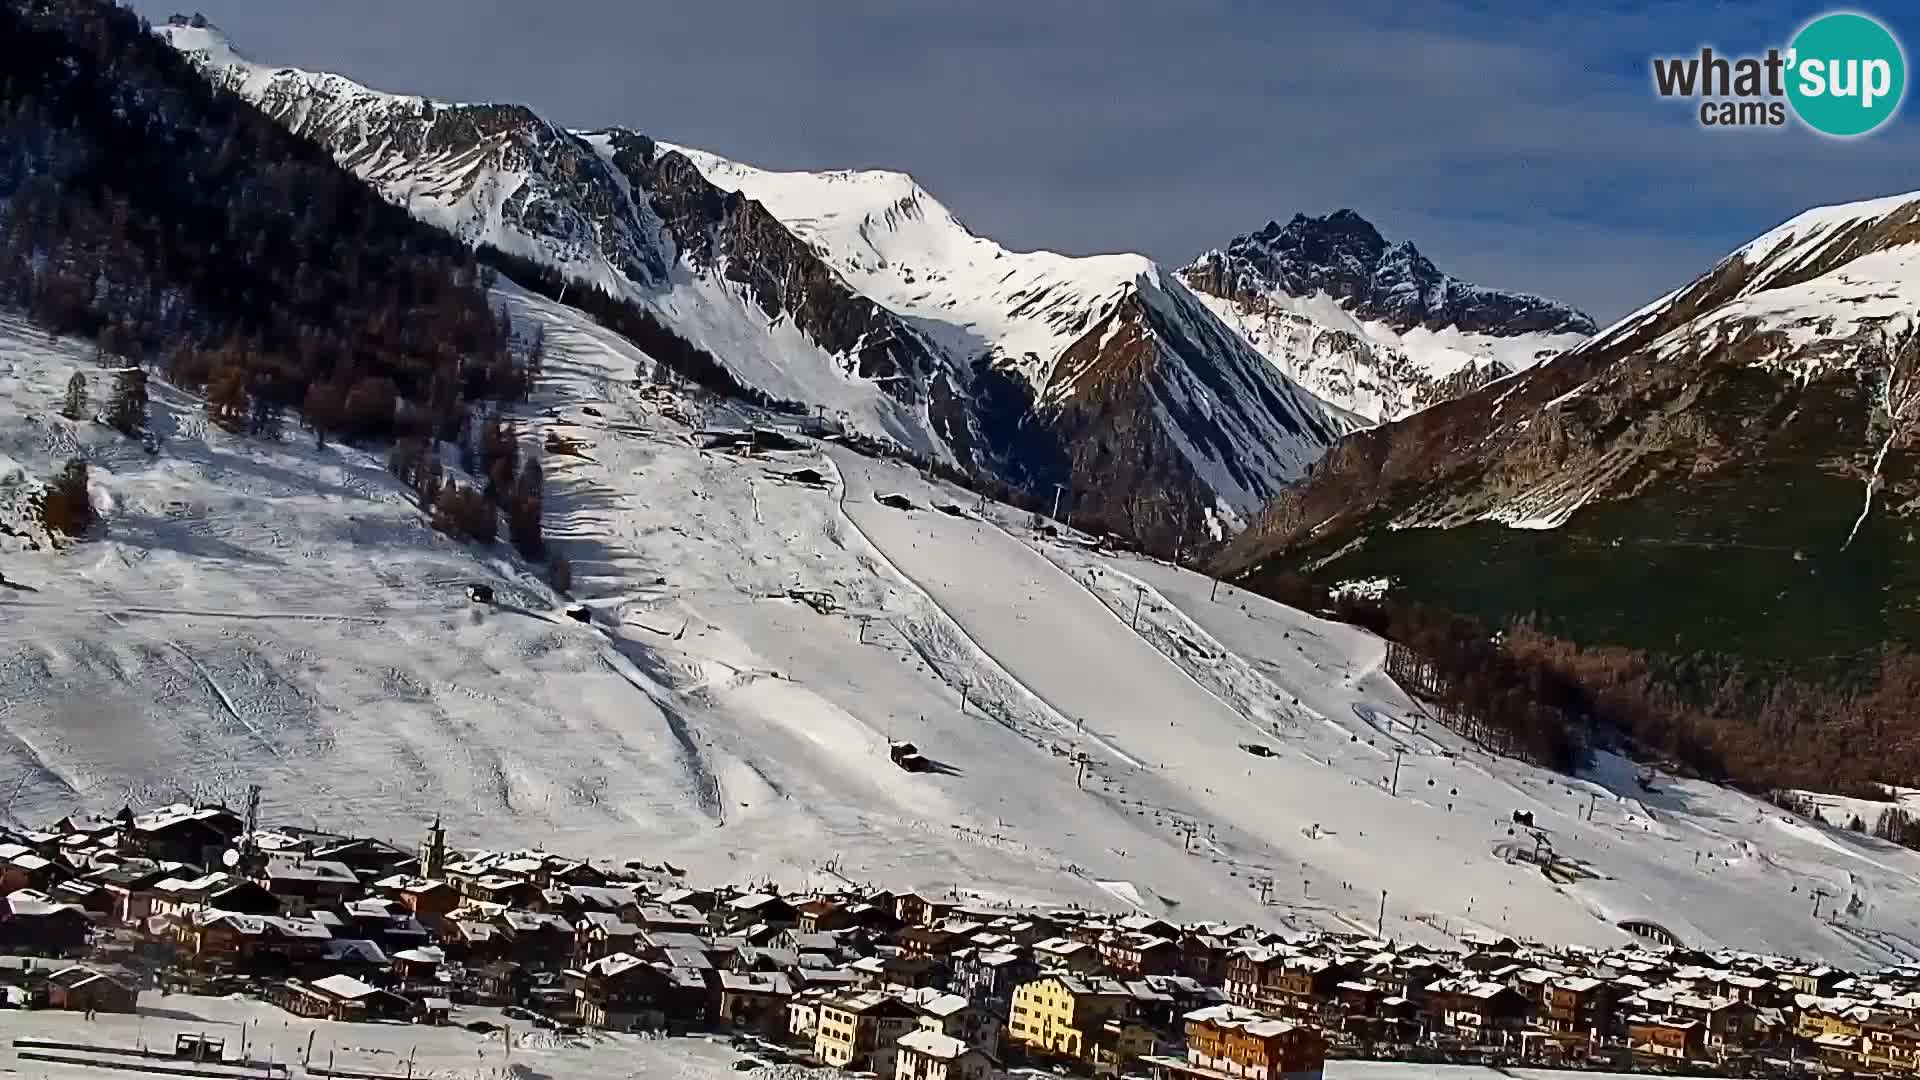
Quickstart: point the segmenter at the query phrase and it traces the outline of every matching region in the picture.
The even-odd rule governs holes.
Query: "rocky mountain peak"
[[[1279,293],[1293,297],[1330,296],[1358,319],[1383,322],[1400,333],[1421,326],[1433,331],[1453,327],[1464,332],[1508,336],[1523,334],[1593,334],[1597,328],[1588,316],[1568,306],[1533,295],[1479,287],[1445,274],[1407,239],[1391,244],[1370,221],[1352,209],[1342,209],[1318,218],[1297,212],[1285,226],[1272,220],[1261,230],[1235,238],[1223,251],[1212,251],[1188,268],[1188,276],[1196,285],[1222,297],[1234,298]]]

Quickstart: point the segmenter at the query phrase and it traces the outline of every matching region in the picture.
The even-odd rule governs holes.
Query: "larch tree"
[[[76,372],[67,383],[65,398],[61,412],[67,419],[77,421],[84,420],[88,413],[88,390],[87,381],[83,373]]]
[[[76,458],[68,461],[62,469],[33,500],[33,507],[42,525],[50,531],[77,538],[85,536],[96,524],[96,516],[89,494],[90,469],[84,460]]]
[[[138,367],[129,367],[117,371],[105,418],[109,424],[124,435],[135,436],[146,427],[149,403],[146,371]]]

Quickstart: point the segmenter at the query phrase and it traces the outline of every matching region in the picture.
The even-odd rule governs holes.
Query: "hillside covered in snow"
[[[1489,755],[1435,726],[1381,671],[1383,641],[1177,569],[1027,532],[1027,516],[890,465],[806,441],[758,455],[700,448],[674,397],[631,377],[647,358],[569,309],[505,286],[495,299],[551,349],[539,386],[514,416],[546,454],[549,544],[575,567],[573,594],[593,611],[584,625],[510,553],[444,537],[379,460],[355,449],[244,439],[205,424],[200,400],[155,383],[152,456],[111,429],[58,416],[61,387],[92,364],[88,350],[9,321],[0,340],[0,437],[13,536],[0,549],[10,590],[0,597],[0,752],[14,771],[5,815],[22,821],[177,797],[232,798],[249,779],[266,784],[268,813],[332,805],[341,826],[406,840],[440,814],[458,842],[540,845],[607,858],[670,859],[703,880],[866,881],[996,899],[1073,900],[1188,919],[1216,916],[1348,929],[1372,928],[1385,892],[1389,934],[1440,943],[1477,928],[1576,942],[1623,941],[1620,921],[1652,919],[1687,940],[1849,960],[1907,957],[1920,937],[1920,854],[1819,825],[1710,785],[1659,777],[1649,786],[1617,758],[1573,779]],[[60,461],[90,459],[101,524],[93,538],[51,549],[18,508]],[[1810,919],[1801,883],[1859,900],[1835,922]],[[889,741],[909,739],[941,769],[910,775],[888,761]],[[1513,811],[1531,812],[1560,869],[1545,875]],[[463,586],[491,584],[494,604],[472,605]]]
[[[665,144],[632,130],[567,131],[521,106],[442,103],[369,89],[338,76],[253,64],[213,28],[176,23],[159,31],[213,80],[322,146],[391,201],[468,242],[523,257],[647,310],[757,393],[827,413],[850,428],[1003,483],[1042,503],[1063,485],[1080,520],[1171,550],[1184,537],[1222,536],[1276,494],[1358,421],[1301,389],[1217,317],[1179,278],[1134,255],[1074,258],[1043,252],[1015,253],[972,234],[908,177],[891,173],[774,174]]]
[[[1601,749],[1564,774],[1489,753],[1395,684],[1383,638],[1093,539],[894,460],[860,455],[838,427],[1032,486],[1066,483],[1074,522],[1170,539],[1225,532],[1356,419],[1313,402],[1179,280],[1140,259],[1012,253],[971,234],[910,179],[891,173],[777,174],[663,145],[631,131],[566,132],[515,106],[446,105],[244,61],[202,27],[168,28],[206,73],[274,115],[272,124],[214,92],[122,8],[0,8],[12,64],[0,98],[35,150],[6,159],[4,295],[0,335],[0,817],[12,825],[171,800],[236,802],[259,782],[269,816],[408,841],[439,818],[456,846],[541,847],[608,860],[672,861],[701,882],[872,883],[994,901],[1079,902],[1190,921],[1224,917],[1444,943],[1484,930],[1565,943],[1617,944],[1649,922],[1678,940],[1863,964],[1920,961],[1920,853],[1704,782],[1661,774]],[[1239,583],[1266,588],[1298,568],[1495,617],[1544,612],[1590,635],[1796,662],[1868,654],[1912,638],[1912,507],[1914,198],[1804,214],[1591,342],[1468,395],[1341,440],[1228,554]],[[1574,316],[1544,301],[1471,288],[1341,222],[1338,257],[1275,261],[1275,286],[1400,333],[1579,332]],[[481,272],[447,233],[619,300],[672,328],[652,349],[706,349],[760,405],[692,389],[658,355],[542,292]],[[897,743],[912,742],[929,770],[896,767]],[[767,400],[806,402],[841,422],[801,416]]]

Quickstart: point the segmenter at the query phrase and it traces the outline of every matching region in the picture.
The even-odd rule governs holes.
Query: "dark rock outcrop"
[[[1285,226],[1273,221],[1260,231],[1236,238],[1224,251],[1210,252],[1187,270],[1189,281],[1211,293],[1229,298],[1276,289],[1298,298],[1325,291],[1360,319],[1382,321],[1397,330],[1456,328],[1464,332],[1507,336],[1532,333],[1593,334],[1597,328],[1591,318],[1563,304],[1532,295],[1476,286],[1444,274],[1409,241],[1389,245],[1372,224],[1348,208],[1317,219],[1298,213]]]

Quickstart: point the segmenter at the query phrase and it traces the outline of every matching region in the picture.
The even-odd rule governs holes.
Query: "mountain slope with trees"
[[[72,421],[98,420],[130,437],[144,438],[147,367],[204,396],[206,419],[230,430],[278,439],[293,411],[317,438],[475,444],[497,403],[522,398],[540,345],[516,339],[512,326],[489,305],[493,277],[462,244],[391,206],[311,143],[286,131],[246,102],[210,87],[134,13],[96,0],[25,0],[0,7],[0,142],[11,150],[0,158],[0,305],[25,311],[53,334],[89,337],[104,369],[94,381],[75,374],[62,411]],[[484,516],[509,508],[521,550],[537,555],[537,476],[524,488],[511,476],[489,478]],[[90,518],[74,508],[71,482],[53,492],[42,513],[59,532],[80,536]]]
[[[1908,714],[1920,629],[1920,569],[1913,520],[1920,498],[1920,194],[1810,210],[1751,242],[1694,281],[1615,324],[1583,346],[1510,379],[1342,441],[1304,482],[1275,502],[1218,560],[1217,568],[1254,588],[1282,593],[1362,580],[1387,590],[1372,623],[1432,656],[1457,706],[1503,711],[1502,697],[1542,702],[1545,671],[1565,680],[1566,696],[1552,718],[1512,711],[1512,726],[1565,724],[1623,738],[1646,754],[1758,787],[1920,783],[1920,732]],[[1517,654],[1536,672],[1497,671]]]

